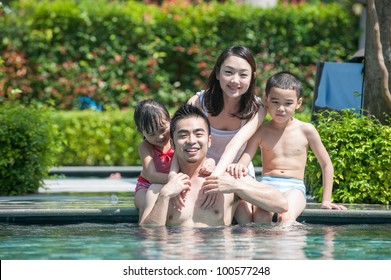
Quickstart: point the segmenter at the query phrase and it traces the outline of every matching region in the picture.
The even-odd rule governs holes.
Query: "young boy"
[[[293,117],[295,110],[301,106],[302,102],[301,94],[302,86],[298,78],[289,72],[280,72],[269,78],[266,85],[266,91],[265,104],[272,119],[261,126],[248,142],[246,149],[237,164],[231,164],[228,168],[229,172],[237,178],[247,174],[247,166],[252,159],[259,145],[261,150],[262,160],[262,178],[261,182],[279,189],[287,199],[289,204],[289,211],[279,215],[279,222],[294,222],[306,207],[306,189],[303,181],[308,149],[309,146],[314,153],[322,169],[323,185],[324,189],[321,208],[345,210],[344,206],[335,204],[331,202],[334,172],[331,160],[322,142],[319,134],[313,125],[298,120]],[[258,208],[254,208],[254,222],[271,222],[273,214]]]

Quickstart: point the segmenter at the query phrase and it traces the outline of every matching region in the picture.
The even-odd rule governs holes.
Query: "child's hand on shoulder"
[[[204,162],[203,165],[200,170],[200,174],[206,176],[207,176],[211,175],[214,169],[216,164],[215,165],[215,160],[211,158],[207,158]]]
[[[246,176],[248,173],[248,167],[242,164],[238,163],[231,163],[233,164],[229,164],[226,171],[232,176],[233,176],[236,178],[240,178]]]
[[[185,205],[186,197],[186,195],[189,190],[187,189],[185,190],[183,190],[180,194],[175,197],[171,199],[175,209],[180,212]]]

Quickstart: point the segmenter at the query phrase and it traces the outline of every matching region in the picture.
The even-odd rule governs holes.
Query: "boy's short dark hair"
[[[295,90],[297,94],[297,96],[298,100],[301,96],[302,92],[302,84],[299,78],[295,75],[287,71],[283,71],[277,73],[273,75],[267,80],[265,92],[267,97],[269,96],[271,88],[275,87],[278,88],[282,89]]]
[[[204,119],[205,123],[207,124],[208,130],[208,135],[212,134],[211,133],[210,123],[206,115],[197,107],[189,104],[185,104],[180,107],[175,113],[171,120],[170,127],[170,136],[172,140],[174,138],[173,137],[177,122],[183,119],[191,117],[198,117]]]

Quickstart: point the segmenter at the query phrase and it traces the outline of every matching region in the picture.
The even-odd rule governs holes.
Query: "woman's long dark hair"
[[[252,76],[249,88],[246,93],[241,96],[240,105],[239,110],[232,115],[241,119],[251,119],[258,111],[261,105],[261,101],[256,97],[255,90],[255,80],[256,64],[252,52],[247,48],[243,46],[232,46],[225,49],[218,58],[213,69],[208,78],[204,86],[205,93],[204,94],[203,104],[212,116],[218,116],[222,110],[224,105],[223,100],[223,92],[221,88],[219,80],[217,79],[217,75],[220,70],[221,66],[228,57],[233,55],[241,58],[247,61],[251,67],[251,74]]]

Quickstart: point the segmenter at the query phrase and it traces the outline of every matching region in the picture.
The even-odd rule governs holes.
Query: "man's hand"
[[[236,179],[230,175],[226,173],[225,174],[218,176],[210,176],[206,178],[204,183],[203,184],[203,189],[205,190],[205,194],[212,194],[220,192],[225,193],[231,193],[235,191],[235,187]]]
[[[206,209],[213,207],[217,199],[217,193],[206,194],[204,189],[202,189],[202,196],[200,199],[200,207],[205,210]]]
[[[190,177],[187,175],[183,173],[179,173],[170,177],[169,181],[163,187],[160,192],[164,195],[169,197],[172,198],[177,196],[184,191],[190,190],[189,189],[191,185]]]
[[[204,183],[202,187],[203,195],[201,199],[200,207],[203,209],[207,209],[213,207],[217,199],[218,193],[230,193],[234,191],[232,187],[235,181],[233,177],[226,173],[224,175],[216,176],[212,175],[206,178]]]
[[[180,212],[185,205],[186,197],[188,190],[187,188],[186,190],[182,191],[179,195],[171,199],[175,209],[179,210]]]

